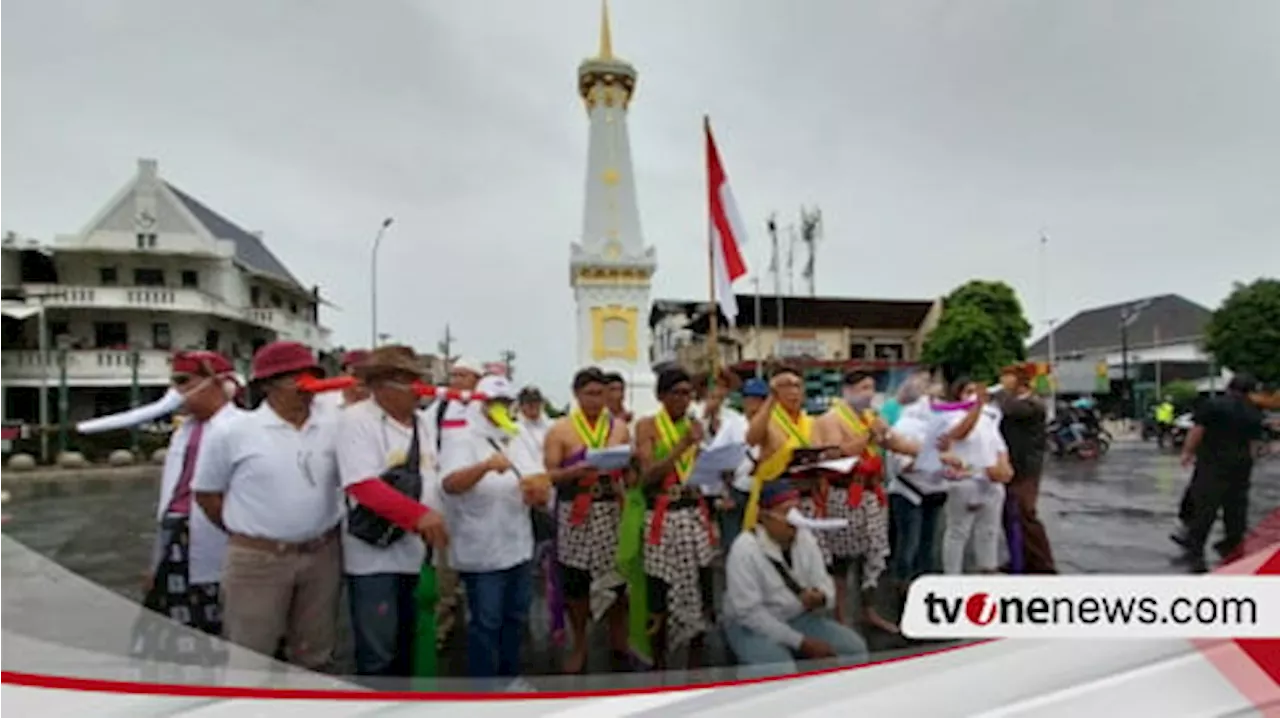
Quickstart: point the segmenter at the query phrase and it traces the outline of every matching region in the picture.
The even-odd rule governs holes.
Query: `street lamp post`
[[[385,233],[394,221],[392,217],[387,217],[382,222],[375,236],[371,256],[371,282],[370,286],[371,296],[371,342],[370,349],[376,348],[378,341],[378,336],[377,267],[377,256],[379,247]]]
[[[1150,299],[1120,308],[1120,333],[1122,357],[1122,400],[1125,413],[1132,419],[1139,418],[1136,395],[1132,390],[1129,379],[1128,342],[1128,329],[1138,318],[1142,311],[1150,305]]]

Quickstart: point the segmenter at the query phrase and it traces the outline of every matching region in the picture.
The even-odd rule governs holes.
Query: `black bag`
[[[386,548],[402,538],[406,533],[403,529],[364,506],[358,504],[354,506],[348,500],[347,531],[354,537],[379,548]],[[423,484],[420,468],[421,454],[418,426],[416,418],[405,464],[386,469],[379,478],[395,490],[416,502],[420,501]]]
[[[540,543],[554,539],[556,530],[556,522],[552,515],[541,507],[529,507],[533,538],[535,546]],[[488,443],[501,454],[501,447],[491,439]],[[521,472],[513,464],[512,469],[519,479],[523,478]]]

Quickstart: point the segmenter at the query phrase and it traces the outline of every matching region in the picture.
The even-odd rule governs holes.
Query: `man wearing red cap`
[[[228,639],[260,654],[273,655],[284,638],[286,655],[295,664],[314,670],[329,669],[335,648],[341,560],[338,526],[340,520],[339,487],[335,450],[335,416],[330,412],[312,412],[312,395],[299,389],[298,377],[322,373],[312,352],[301,343],[280,341],[263,346],[252,359],[252,379],[266,397],[259,408],[216,426],[208,433],[194,481],[197,501],[206,514],[229,534],[222,584],[224,633]]]
[[[153,555],[144,606],[183,625],[217,636],[223,627],[218,604],[219,580],[228,538],[192,500],[192,481],[200,456],[206,431],[225,423],[239,413],[230,400],[237,388],[233,380],[233,366],[223,355],[213,352],[180,352],[172,358],[171,384],[184,398],[183,407],[189,417],[172,435],[163,468],[157,514],[159,529]],[[212,646],[208,641],[183,641],[168,622],[155,622],[150,630],[141,633],[142,645],[135,646],[136,651],[154,659],[186,663],[198,652],[210,657]]]

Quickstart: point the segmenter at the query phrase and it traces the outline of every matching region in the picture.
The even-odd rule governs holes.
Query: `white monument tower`
[[[603,7],[599,53],[581,63],[578,71],[579,89],[590,122],[583,229],[580,241],[570,247],[570,281],[576,301],[578,368],[593,365],[622,374],[628,380],[628,407],[639,416],[656,409],[654,378],[649,358],[650,280],[657,266],[654,248],[645,246],[641,231],[627,127],[627,111],[636,86],[637,72],[631,64],[613,56],[607,4]]]

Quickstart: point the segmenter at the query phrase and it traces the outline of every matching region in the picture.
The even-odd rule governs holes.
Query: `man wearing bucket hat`
[[[206,431],[239,412],[230,401],[238,389],[230,360],[214,351],[175,353],[171,363],[171,384],[183,397],[183,408],[189,417],[172,434],[162,471],[159,501],[157,507],[158,532],[143,606],[178,623],[214,635],[221,634],[222,624],[218,601],[220,576],[228,537],[193,503],[192,484]],[[195,651],[212,654],[209,641],[179,641],[171,623],[156,621],[141,622],[134,651],[149,658],[183,663]]]
[[[388,345],[374,349],[353,370],[370,394],[370,399],[349,406],[338,421],[337,458],[341,482],[347,499],[347,530],[342,534],[343,560],[353,628],[357,674],[369,676],[410,676],[416,616],[415,593],[426,555],[424,540],[441,549],[448,540],[435,483],[434,428],[427,417],[416,410],[418,397],[413,385],[424,374],[412,347]],[[359,527],[361,510],[383,520],[363,522],[377,529],[368,533]]]
[[[263,346],[252,359],[251,380],[266,397],[255,411],[242,413],[208,430],[193,483],[197,502],[212,521],[225,529],[229,536],[222,578],[224,633],[229,640],[265,656],[275,653],[283,638],[287,659],[310,670],[329,669],[336,641],[337,610],[341,573],[339,531],[340,512],[333,413],[312,411],[312,395],[299,388],[298,377],[322,373],[311,350],[298,342],[278,341]]]

